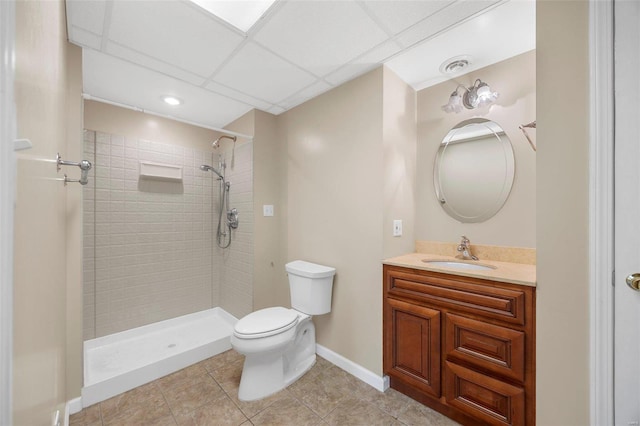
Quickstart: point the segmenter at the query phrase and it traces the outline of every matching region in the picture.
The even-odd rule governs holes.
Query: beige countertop
[[[485,279],[508,283],[530,286],[536,287],[536,264],[517,263],[483,259],[476,261],[472,261],[462,260],[453,256],[425,253],[412,253],[384,260],[382,264],[445,273],[462,276]],[[423,262],[423,260],[460,262],[490,266],[496,268],[485,270],[468,270],[442,266],[437,266]]]

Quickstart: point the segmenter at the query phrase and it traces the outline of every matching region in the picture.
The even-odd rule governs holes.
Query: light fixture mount
[[[448,103],[442,106],[442,110],[448,113],[453,112],[458,113],[462,111],[463,107],[467,109],[474,109],[491,104],[499,97],[498,93],[491,90],[491,88],[484,82],[479,79],[475,79],[474,85],[468,88],[461,84],[457,86],[450,96]],[[458,91],[461,87],[464,91],[461,97]]]

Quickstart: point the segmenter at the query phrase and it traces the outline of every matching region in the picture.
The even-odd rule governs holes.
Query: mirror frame
[[[482,118],[472,118],[458,123],[451,129],[443,139],[436,154],[434,165],[434,186],[436,198],[443,209],[449,216],[463,223],[476,223],[485,221],[492,217],[501,210],[509,196],[512,188],[515,176],[515,158],[513,148],[510,140],[501,126],[490,120]],[[463,140],[458,136],[456,140],[456,134],[463,128],[472,124],[484,124],[487,129],[487,133],[478,135],[481,136],[493,134],[502,147],[504,155],[505,180],[501,188],[496,192],[494,205],[481,214],[476,216],[465,215],[461,210],[460,206],[452,206],[447,202],[442,190],[440,179],[440,166],[446,153],[446,149],[449,143],[456,142]],[[467,139],[472,140],[478,137],[478,136]],[[474,182],[468,184],[474,184]]]

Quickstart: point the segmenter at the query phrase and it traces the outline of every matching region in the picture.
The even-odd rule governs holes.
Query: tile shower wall
[[[252,266],[252,147],[250,143],[242,145],[236,150],[233,168],[227,167],[227,177],[231,182],[231,204],[240,211],[241,225],[234,233],[231,249],[221,250],[215,244],[215,230],[217,222],[218,184],[212,173],[200,171],[199,165],[212,163],[212,153],[175,145],[132,139],[86,129],[84,137],[85,158],[93,158],[95,178],[84,189],[84,338],[89,339],[220,305],[236,316],[251,311]],[[183,166],[183,183],[139,180],[139,160]]]
[[[224,250],[216,247],[218,253],[221,257],[222,263],[220,282],[220,303],[223,308],[238,318],[245,316],[253,310],[253,265],[254,261],[253,238],[254,225],[253,214],[253,143],[245,143],[239,145],[232,151],[227,150],[224,155],[227,160],[226,179],[231,183],[230,192],[230,207],[239,209],[239,227],[232,231],[232,242],[229,248]],[[217,206],[213,209],[217,214]],[[214,219],[217,225],[217,215]]]

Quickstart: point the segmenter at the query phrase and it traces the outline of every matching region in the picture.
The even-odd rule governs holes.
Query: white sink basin
[[[497,268],[494,266],[471,263],[455,261],[431,260],[426,259],[421,261],[435,267],[443,267],[455,269],[466,270],[492,270]]]

